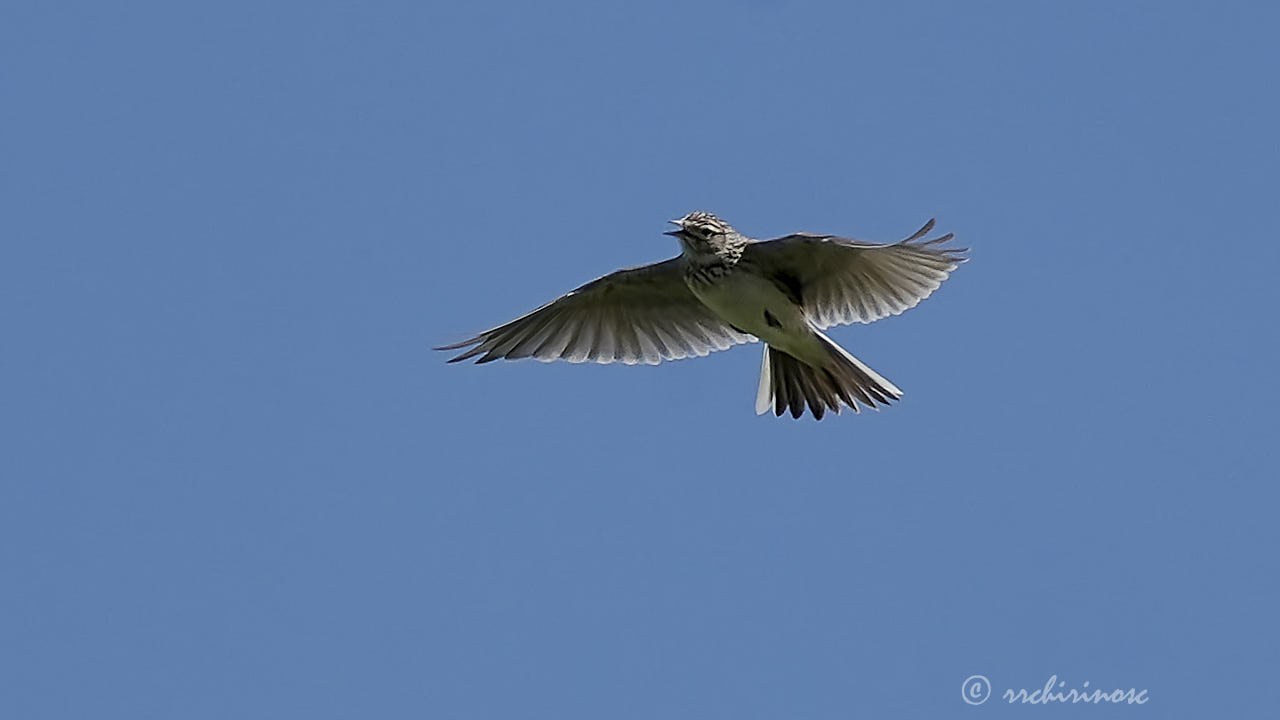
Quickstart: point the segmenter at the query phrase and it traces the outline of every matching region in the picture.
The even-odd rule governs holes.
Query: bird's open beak
[[[671,230],[663,233],[663,234],[673,236],[677,235],[683,231],[683,225],[680,220],[670,220],[669,223],[677,226],[676,230]]]

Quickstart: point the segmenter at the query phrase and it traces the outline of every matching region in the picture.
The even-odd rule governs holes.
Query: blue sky
[[[0,9],[2,160],[0,551],[0,715],[16,718],[443,718],[1256,717],[1274,712],[1280,574],[1275,452],[1277,263],[1276,8],[1264,3],[628,3],[567,5],[402,3],[16,4]],[[712,210],[758,238],[804,229],[888,242],[936,216],[974,258],[921,307],[876,325],[835,329],[832,336],[907,392],[903,402],[884,412],[800,422],[753,415],[759,346],[653,367],[517,363],[454,366],[429,349],[509,319],[607,271],[674,255],[663,221],[695,209]],[[963,703],[961,683],[985,674],[996,693],[1046,683],[1147,689],[1145,707],[1055,708]]]

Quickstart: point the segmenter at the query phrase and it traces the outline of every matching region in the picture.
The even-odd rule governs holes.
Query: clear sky
[[[7,718],[450,718],[1257,717],[1274,715],[1278,649],[1277,335],[1280,13],[1272,3],[338,3],[5,3],[0,12],[0,334],[0,716]],[[834,329],[831,336],[907,392],[893,409],[814,422],[754,415],[759,345],[654,367],[518,363],[446,365],[436,346],[510,319],[602,273],[675,255],[664,221],[696,209],[714,211],[756,238],[807,230],[894,241],[936,216],[973,258],[919,308],[873,325]],[[1147,705],[1107,709],[965,704],[961,683],[980,673],[996,691],[1038,688],[1055,675],[1070,688],[1147,689]]]

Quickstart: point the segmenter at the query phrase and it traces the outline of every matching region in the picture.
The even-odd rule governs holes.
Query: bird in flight
[[[694,212],[671,222],[676,228],[666,233],[681,242],[681,255],[662,262],[618,271],[594,280],[515,320],[439,350],[466,349],[448,362],[456,362],[478,356],[476,363],[532,357],[541,361],[647,364],[698,356],[761,339],[765,344],[755,412],[802,417],[806,406],[818,421],[829,411],[839,414],[843,405],[858,413],[860,406],[877,409],[902,397],[902,391],[822,333],[832,325],[872,322],[910,309],[929,296],[965,258],[966,249],[943,246],[953,235],[924,240],[935,224],[932,219],[913,235],[895,243],[877,244],[827,235],[798,233],[762,242],[746,237],[712,213]]]

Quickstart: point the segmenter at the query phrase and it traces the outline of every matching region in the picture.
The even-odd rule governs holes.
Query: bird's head
[[[715,215],[700,210],[688,214],[682,218],[668,222],[678,227],[664,234],[673,236],[680,240],[685,249],[696,252],[704,252],[713,251],[737,235],[733,228]]]

